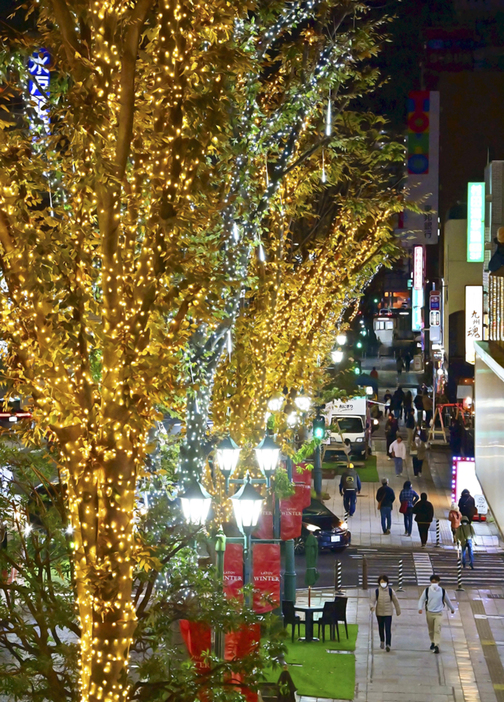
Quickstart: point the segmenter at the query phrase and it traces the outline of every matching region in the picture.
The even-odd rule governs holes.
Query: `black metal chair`
[[[336,609],[335,602],[325,602],[322,615],[318,621],[318,636],[320,639],[320,632],[322,627],[322,639],[325,643],[325,627],[329,625],[330,636],[330,640],[335,640],[335,631],[337,631],[338,641],[340,640],[338,624],[336,616]]]
[[[342,597],[336,596],[334,602],[335,607],[335,611],[336,627],[338,622],[344,622],[347,640],[349,638],[348,633],[347,616],[346,614],[348,598],[346,597]],[[338,641],[339,639],[339,630],[338,632]]]
[[[301,637],[300,630],[301,619],[299,615],[296,615],[294,607],[294,603],[289,601],[283,601],[282,606],[283,624],[286,629],[288,625],[292,625],[292,642],[294,642],[295,628],[297,624],[298,627],[298,636]]]

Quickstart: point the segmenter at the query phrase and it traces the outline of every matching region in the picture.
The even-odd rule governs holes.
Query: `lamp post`
[[[335,364],[338,364],[342,362],[344,357],[344,353],[341,349],[337,349],[333,351],[332,350],[331,357],[332,359]]]
[[[266,435],[260,443],[255,449],[256,458],[260,468],[266,479],[268,489],[270,486],[270,481],[276,469],[280,454],[280,447],[275,442],[271,435]]]
[[[231,497],[236,524],[243,535],[245,540],[244,567],[244,585],[248,584],[250,580],[252,560],[251,539],[252,532],[256,528],[262,507],[263,497],[251,486],[250,476],[247,475],[244,483],[240,489]]]
[[[241,450],[229,435],[221,441],[216,448],[216,457],[219,468],[225,479],[225,488],[227,494],[229,487],[229,480],[236,468],[238,463]]]
[[[187,523],[196,526],[201,526],[206,523],[211,503],[211,496],[201,484],[194,479],[180,496],[183,515]]]

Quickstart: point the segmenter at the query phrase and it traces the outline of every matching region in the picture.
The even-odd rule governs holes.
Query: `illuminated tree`
[[[291,172],[282,186],[282,199],[271,215],[264,241],[266,259],[255,266],[255,284],[249,289],[235,327],[235,349],[219,366],[214,395],[213,415],[217,429],[229,426],[236,440],[257,442],[264,430],[268,399],[283,394],[287,397],[282,412],[276,415],[276,426],[286,432],[285,416],[296,409],[294,397],[302,392],[315,396],[323,387],[337,330],[341,327],[348,312],[356,309],[364,290],[381,265],[389,263],[398,252],[393,235],[393,215],[405,208],[402,195],[394,184],[393,173],[404,160],[403,145],[387,138],[382,118],[347,111],[335,120],[333,138],[325,150],[323,164],[319,153]]]
[[[214,372],[246,286],[250,259],[261,252],[261,226],[267,211],[288,171],[325,142],[303,141],[311,123],[324,113],[329,90],[358,83],[357,60],[375,49],[362,18],[365,7],[355,0],[281,2],[124,0],[27,0],[38,31],[6,38],[3,60],[5,118],[0,124],[0,265],[2,273],[0,323],[2,339],[7,343],[6,379],[14,391],[32,399],[35,428],[24,439],[38,441],[49,432],[61,466],[73,535],[76,600],[79,614],[81,699],[106,702],[128,698],[126,672],[137,621],[132,596],[133,570],[139,557],[132,530],[136,487],[145,462],[147,434],[155,418],[155,405],[181,409],[190,388],[184,470],[200,470],[199,456],[192,455],[208,403]],[[27,58],[44,46],[36,61],[51,63],[49,88],[27,69]],[[31,78],[42,99],[24,97],[25,111],[17,113],[20,96]]]

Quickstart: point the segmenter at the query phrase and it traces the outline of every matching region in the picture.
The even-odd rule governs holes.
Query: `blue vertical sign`
[[[30,125],[31,129],[36,129],[41,122],[43,132],[49,134],[50,130],[50,124],[49,111],[46,105],[49,97],[50,75],[49,64],[50,66],[50,54],[44,49],[40,49],[33,53],[28,62],[28,71],[34,77],[28,81],[28,89],[30,97],[30,102],[36,113],[38,120]]]

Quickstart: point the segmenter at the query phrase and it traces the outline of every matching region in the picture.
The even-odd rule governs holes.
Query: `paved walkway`
[[[475,525],[477,543],[474,574],[478,576],[478,587],[467,587],[459,593],[447,582],[447,590],[456,610],[455,615],[444,613],[440,656],[430,652],[425,615],[418,615],[418,599],[435,564],[441,562],[443,553],[456,559],[447,516],[449,511],[451,478],[448,452],[441,447],[433,447],[421,479],[414,479],[409,457],[404,475],[396,479],[392,462],[386,459],[384,441],[378,432],[375,444],[379,477],[387,476],[397,496],[405,479],[412,479],[414,490],[427,492],[435,508],[435,517],[440,520],[440,546],[436,547],[436,530],[433,524],[427,549],[421,549],[416,527],[411,538],[404,536],[403,518],[396,507],[393,515],[391,535],[382,535],[374,496],[380,483],[364,483],[356,513],[349,522],[352,533],[352,544],[362,548],[392,551],[409,550],[414,560],[417,585],[409,585],[397,594],[401,603],[402,615],[393,619],[392,651],[388,653],[380,649],[376,621],[369,609],[369,597],[376,583],[370,583],[370,590],[348,589],[345,594],[349,595],[348,620],[359,624],[356,654],[356,685],[355,702],[504,702],[504,582],[485,567],[491,553],[498,559],[503,548],[496,528],[492,521]],[[325,480],[322,488],[331,495],[327,505],[338,514],[342,514],[342,501],[338,489],[339,479]],[[335,594],[332,590],[314,592],[311,598],[328,599]],[[305,592],[299,591],[298,599],[301,603],[306,597]],[[315,702],[315,698],[305,698],[301,702]],[[412,385],[416,379],[407,377]]]

